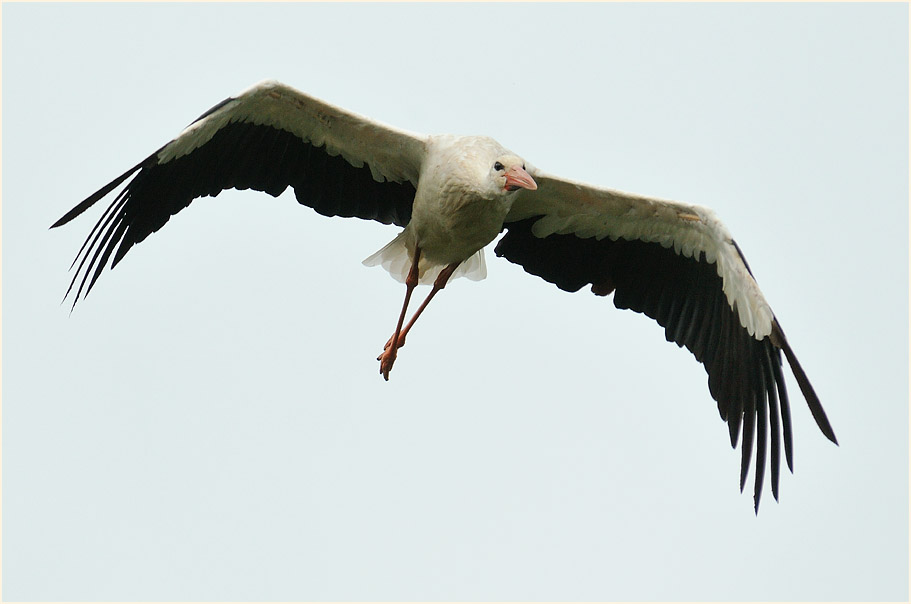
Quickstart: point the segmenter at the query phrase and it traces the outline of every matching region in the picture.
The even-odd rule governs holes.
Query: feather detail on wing
[[[77,267],[68,294],[79,281],[73,303],[89,293],[107,262],[114,267],[131,248],[159,229],[173,216],[199,197],[214,196],[229,188],[260,190],[276,197],[291,185],[299,202],[326,216],[356,217],[405,226],[409,221],[427,137],[395,129],[331,105],[276,82],[268,80],[216,105],[156,152],[70,210],[52,228],[69,222],[131,177],[96,224],[73,263]]]
[[[359,168],[367,164],[375,181],[409,182],[416,187],[424,150],[425,136],[382,124],[371,119],[330,104],[274,80],[266,80],[251,87],[236,97],[224,101],[184,129],[177,138],[157,152],[158,163],[162,164],[190,153],[207,142],[228,123],[239,122],[268,126],[289,132],[315,147],[323,147],[330,156],[341,156],[353,166]]]
[[[716,265],[728,303],[735,309],[740,323],[754,337],[761,339],[771,334],[773,315],[770,308],[743,260],[728,231],[709,208],[636,195],[574,182],[539,173],[533,173],[539,189],[531,194],[521,192],[507,218],[507,223],[538,216],[531,229],[535,236],[543,238],[551,234],[572,234],[580,238],[637,240],[673,249],[679,255],[700,259]]]

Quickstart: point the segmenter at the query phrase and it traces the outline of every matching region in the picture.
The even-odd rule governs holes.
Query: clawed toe
[[[395,336],[390,337],[385,344],[383,352],[376,358],[380,362],[380,372],[387,381],[397,355],[397,350],[404,345],[404,337],[400,334],[397,345],[393,347],[393,342]]]
[[[386,381],[389,381],[389,376],[396,358],[396,349],[387,345],[387,347],[384,351],[377,359],[380,363],[380,372]]]

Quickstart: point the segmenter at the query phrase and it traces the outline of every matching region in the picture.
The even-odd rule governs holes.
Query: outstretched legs
[[[394,335],[388,340],[381,355],[376,359],[380,361],[380,372],[387,381],[397,355],[397,350],[404,345],[406,336],[418,318],[438,291],[442,290],[455,270],[461,262],[456,262],[449,265],[440,272],[432,287],[431,291],[410,320],[403,328],[404,319],[411,296],[418,283],[418,266],[421,252],[420,248],[416,248],[414,262],[406,280],[406,296]]]
[[[412,266],[406,278],[406,293],[402,308],[394,334],[385,345],[383,353],[376,359],[380,361],[380,372],[387,381],[391,370],[397,355],[398,343],[400,339],[402,328],[412,293],[419,281],[419,262],[421,254],[421,247],[416,247]]]

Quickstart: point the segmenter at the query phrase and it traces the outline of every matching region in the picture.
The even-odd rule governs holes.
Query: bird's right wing
[[[299,202],[326,216],[356,217],[404,226],[410,219],[411,209],[428,137],[393,128],[332,105],[274,81],[265,81],[211,108],[160,149],[70,210],[51,227],[66,224],[132,177],[93,228],[73,263],[78,266],[67,294],[80,282],[73,304],[90,290],[110,258],[113,268],[132,247],[163,226],[174,215],[200,196],[214,196],[228,188],[260,190],[276,197],[291,185]]]
[[[575,182],[538,172],[532,172],[539,189],[519,192],[505,223],[507,231],[496,247],[496,253],[565,290],[574,292],[589,284],[596,295],[613,294],[615,306],[646,314],[665,328],[666,339],[690,350],[706,369],[710,393],[717,402],[720,415],[728,424],[731,443],[735,447],[742,426],[741,490],[745,485],[754,438],[757,446],[753,504],[758,508],[764,475],[767,437],[769,441],[773,495],[778,498],[779,452],[782,440],[788,467],[793,471],[792,440],[789,404],[782,368],[781,351],[785,354],[813,416],[824,435],[837,444],[834,432],[815,392],[730,233],[711,210],[699,206],[647,197]]]

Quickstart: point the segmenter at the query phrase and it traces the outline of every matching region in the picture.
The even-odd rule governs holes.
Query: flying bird
[[[431,299],[453,278],[483,279],[487,273],[482,249],[505,230],[494,252],[565,291],[574,292],[588,285],[596,296],[613,295],[614,306],[646,314],[664,327],[666,339],[690,350],[708,373],[708,385],[735,448],[742,432],[740,490],[744,489],[755,443],[754,508],[758,514],[768,448],[773,496],[778,500],[781,441],[789,470],[793,471],[792,428],[782,362],[783,352],[819,429],[831,442],[838,443],[819,399],[758,286],[743,255],[725,226],[707,208],[574,182],[541,171],[487,136],[421,135],[388,126],[330,104],[275,81],[264,81],[214,106],[185,128],[179,135],[67,212],[51,228],[66,224],[126,182],[103,213],[72,262],[75,272],[65,297],[73,295],[73,306],[90,292],[106,264],[115,267],[129,251],[198,197],[218,195],[224,189],[253,189],[277,196],[291,186],[299,202],[326,216],[358,217],[404,228],[390,243],[364,261],[366,265],[381,266],[406,286],[404,306],[379,358],[381,375],[387,380],[406,336]],[[419,283],[432,285],[429,293],[408,323],[404,323],[412,292]]]

